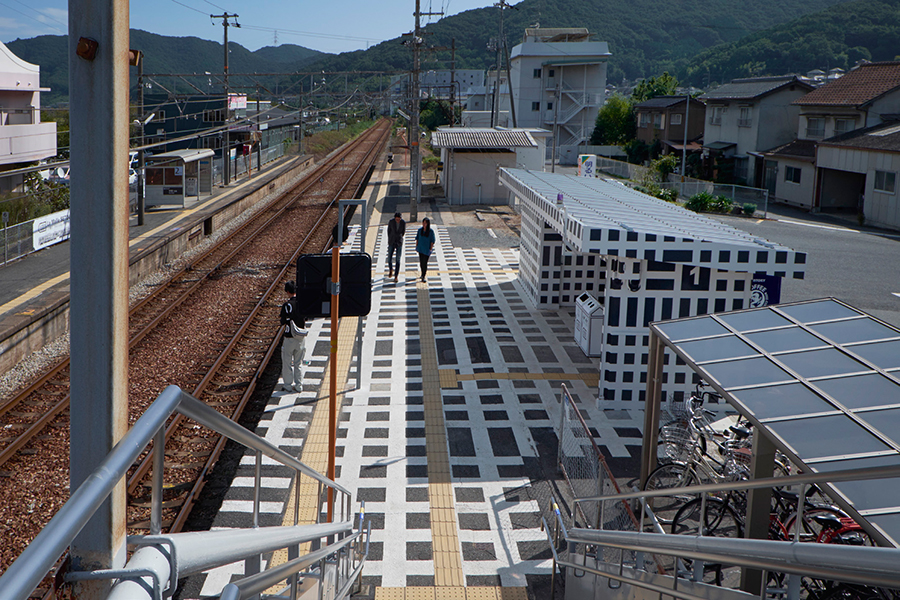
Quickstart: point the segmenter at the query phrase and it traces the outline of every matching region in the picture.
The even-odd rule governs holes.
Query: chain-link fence
[[[564,384],[561,388],[561,415],[559,433],[558,464],[575,501],[568,527],[599,529],[622,531],[636,531],[639,524],[629,502],[615,501],[577,501],[577,499],[622,493],[619,486],[567,388]],[[605,549],[603,555],[605,560],[617,560],[621,559],[619,550]]]
[[[2,259],[4,264],[34,251],[33,240],[33,220],[0,229],[0,252],[2,252]]]

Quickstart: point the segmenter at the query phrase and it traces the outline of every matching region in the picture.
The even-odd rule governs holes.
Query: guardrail
[[[91,579],[119,579],[109,598],[158,599],[167,591],[171,595],[178,578],[265,552],[287,547],[295,559],[301,543],[312,542],[312,552],[319,551],[320,540],[337,536],[343,543],[322,549],[326,557],[335,557],[341,567],[337,573],[351,572],[357,577],[365,558],[361,536],[352,537],[351,496],[349,491],[175,386],[169,386],[158,397],[98,467],[73,494],[41,532],[0,578],[0,600],[26,600],[54,565],[153,439],[153,468],[151,503],[150,536],[129,537],[128,542],[140,547],[124,569],[87,572],[71,572],[65,575],[68,581]],[[326,487],[340,494],[340,511],[335,511],[335,523],[320,523],[322,510],[317,510],[317,524],[302,526],[296,526],[159,535],[161,527],[164,451],[164,430],[167,419],[177,412],[255,451],[258,467],[264,455],[294,470],[294,484],[298,485],[300,476],[310,477],[319,484],[318,503],[321,508]],[[254,491],[254,524],[259,521],[261,470],[257,467]],[[305,568],[300,562],[292,561],[286,576],[294,577]],[[352,553],[345,550],[351,542],[357,543]],[[323,577],[322,573],[308,573],[307,577]],[[354,568],[349,570],[344,562],[349,560]],[[292,585],[296,599],[296,578]],[[339,578],[341,588],[348,582]]]
[[[716,563],[720,573],[724,565],[786,575],[775,588],[763,586],[762,597],[799,598],[802,578],[807,577],[830,582],[834,592],[842,585],[862,585],[867,589],[900,588],[900,575],[896,568],[900,555],[899,548],[801,542],[799,525],[790,541],[714,537],[705,530],[718,518],[706,514],[708,495],[739,490],[799,486],[798,498],[805,498],[806,485],[900,477],[900,465],[888,466],[742,481],[600,495],[575,499],[574,504],[640,501],[642,507],[640,524],[636,531],[626,530],[571,528],[566,532],[567,552],[560,554],[556,563],[567,569],[580,593],[586,593],[590,587],[584,579],[585,572],[595,575],[593,585],[628,585],[685,600],[754,597],[743,592],[708,585],[703,582],[704,564]],[[699,535],[666,534],[647,504],[647,499],[667,496],[702,497],[702,502]],[[648,555],[667,557],[666,573],[648,570]],[[803,520],[804,502],[799,502],[796,517],[798,523]],[[653,531],[645,532],[644,525],[648,519]],[[620,552],[617,560],[607,558],[616,551]]]

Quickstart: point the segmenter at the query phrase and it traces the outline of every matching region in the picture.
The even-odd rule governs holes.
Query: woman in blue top
[[[423,218],[422,226],[418,229],[415,240],[416,242],[416,250],[419,254],[421,274],[421,281],[425,282],[428,261],[433,249],[436,239],[435,233],[430,227],[430,220],[427,218]]]

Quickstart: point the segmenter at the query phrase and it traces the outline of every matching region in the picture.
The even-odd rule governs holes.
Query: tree
[[[678,85],[678,81],[667,72],[664,72],[661,76],[641,80],[635,87],[632,93],[632,102],[636,104],[655,97],[673,95]]]
[[[623,145],[635,138],[636,130],[636,123],[631,101],[620,94],[615,94],[606,101],[599,111],[595,123],[595,127],[590,140],[592,145]]]

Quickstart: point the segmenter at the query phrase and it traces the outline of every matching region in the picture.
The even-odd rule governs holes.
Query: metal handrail
[[[350,536],[319,550],[312,552],[305,556],[285,563],[265,572],[250,576],[226,585],[220,596],[221,600],[242,600],[257,595],[281,581],[309,567],[346,547],[358,539],[362,533],[358,532]]]
[[[117,485],[171,415],[178,412],[221,434],[304,474],[347,497],[346,510],[349,516],[351,495],[349,491],[299,461],[285,452],[234,422],[174,385],[163,391],[94,471],[78,488],[50,521],[0,578],[0,600],[26,600]],[[153,470],[161,472],[162,462],[161,452],[156,452],[159,463]],[[160,478],[154,478],[154,488],[162,483]],[[154,494],[155,499],[161,498],[161,494]]]
[[[900,550],[893,548],[865,547],[834,544],[816,544],[752,539],[678,535],[637,532],[606,531],[591,529],[572,529],[566,540],[571,544],[600,545],[634,551],[681,556],[693,559],[777,572],[812,576],[820,579],[845,581],[890,588],[900,588],[900,574],[896,568]]]
[[[828,483],[847,481],[857,481],[900,477],[900,465],[886,466],[839,470],[823,473],[805,474],[777,477],[771,477],[752,480],[740,480],[723,483],[705,484],[674,488],[666,488],[580,498],[574,499],[574,503],[659,497],[677,495],[725,492],[740,489],[760,489],[776,487],[787,487],[799,484]]]

